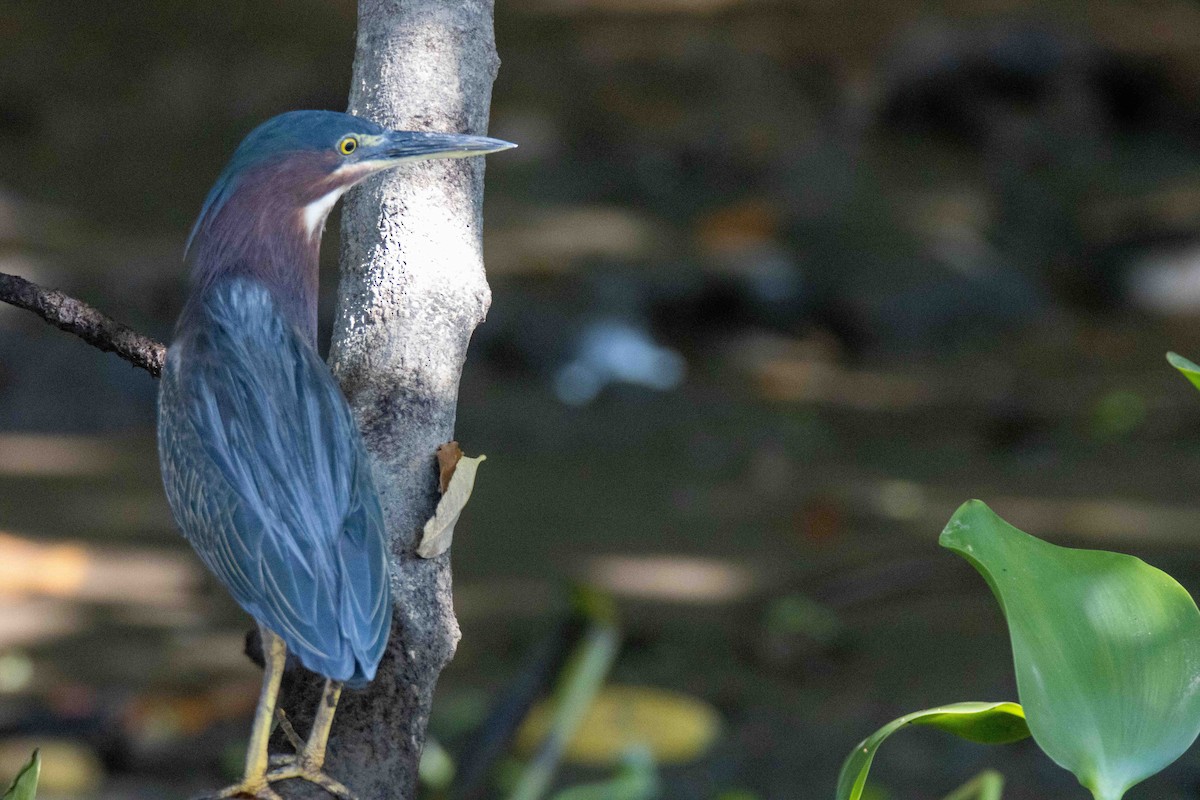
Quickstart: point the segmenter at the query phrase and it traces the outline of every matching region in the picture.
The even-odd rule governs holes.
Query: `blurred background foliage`
[[[650,712],[668,727],[703,718],[705,748],[659,764],[654,790],[669,798],[831,797],[842,757],[866,733],[902,713],[966,698],[1015,698],[1008,642],[991,596],[967,567],[936,552],[936,534],[962,499],[980,495],[1013,524],[1052,541],[1133,552],[1200,588],[1196,487],[1200,480],[1200,410],[1161,354],[1200,351],[1200,5],[1191,0],[1121,1],[499,0],[495,25],[502,60],[490,131],[522,146],[489,162],[486,245],[494,302],[465,371],[458,429],[466,451],[490,456],[455,538],[456,595],[465,638],[440,687],[432,731],[453,759],[568,610],[567,583],[588,582],[617,598],[624,632],[613,682],[700,700],[704,713]],[[12,775],[42,745],[42,797],[184,797],[215,784],[237,758],[258,677],[241,652],[246,621],[175,534],[157,479],[153,380],[14,309],[0,308],[0,777]],[[287,108],[344,108],[354,46],[352,1],[15,2],[0,6],[0,269],[73,292],[145,332],[167,339],[187,285],[179,251],[207,188],[240,138],[256,123]],[[1026,743],[994,752],[915,730],[880,752],[876,799],[942,795],[990,765],[1006,773],[1006,799],[1068,796],[1073,782]],[[1191,798],[1200,784],[1200,757],[1193,752],[1139,790],[1145,798]],[[336,219],[326,235],[323,316],[328,331],[336,280]],[[568,768],[566,783],[600,782],[614,772],[587,762]]]

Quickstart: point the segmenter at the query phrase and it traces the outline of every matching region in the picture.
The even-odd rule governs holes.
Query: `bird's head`
[[[189,239],[188,248],[211,228],[297,224],[308,238],[319,237],[330,209],[347,189],[374,173],[411,161],[478,156],[514,147],[510,142],[485,137],[456,134],[388,130],[362,117],[327,111],[298,111],[280,114],[257,127],[243,140],[209,194]],[[240,206],[226,220],[220,218],[230,205]],[[270,232],[260,228],[259,235]]]

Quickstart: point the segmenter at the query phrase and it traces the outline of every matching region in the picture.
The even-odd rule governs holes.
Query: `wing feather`
[[[390,630],[391,602],[383,517],[364,448],[348,406],[331,374],[312,347],[277,313],[265,288],[244,279],[213,286],[198,321],[180,335],[169,351],[160,389],[159,444],[164,483],[177,523],[199,555],[245,610],[281,637],[307,668],[352,685],[372,680]]]

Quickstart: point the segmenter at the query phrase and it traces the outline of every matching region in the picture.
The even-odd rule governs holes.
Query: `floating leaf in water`
[[[35,749],[29,761],[18,773],[9,789],[4,794],[2,800],[34,800],[37,788],[41,765],[39,752]]]
[[[607,766],[617,763],[631,747],[645,746],[657,763],[665,764],[688,762],[702,756],[714,742],[720,727],[720,718],[715,709],[698,699],[675,692],[645,686],[609,686],[600,690],[566,748],[565,755],[570,762],[595,766]],[[543,738],[551,719],[552,706],[540,703],[531,712],[518,734],[518,746],[527,751]]]
[[[1101,551],[1062,548],[1036,539],[1006,523],[981,502],[972,500],[960,508],[941,535],[941,544],[961,554],[980,571],[998,597],[1009,626],[1020,698],[1034,739],[1055,762],[1074,773],[1098,800],[1119,800],[1130,787],[1175,761],[1200,734],[1200,612],[1189,594],[1169,575],[1131,556]]]
[[[836,800],[859,800],[863,797],[868,775],[874,756],[882,744],[890,735],[906,725],[923,725],[932,726],[977,743],[998,744],[1014,742],[1029,737],[1029,732],[1021,706],[1011,702],[963,702],[911,713],[895,720],[881,728],[858,745],[844,763],[839,776]]]

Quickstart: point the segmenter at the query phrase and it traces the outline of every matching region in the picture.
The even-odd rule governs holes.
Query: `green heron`
[[[342,686],[360,687],[373,679],[386,645],[393,613],[383,515],[364,446],[348,404],[316,348],[318,252],[326,218],[338,198],[351,186],[377,172],[417,159],[474,157],[514,146],[496,139],[454,134],[389,131],[365,119],[336,112],[298,111],[274,117],[247,135],[208,195],[185,249],[194,282],[167,355],[159,396],[159,451],[164,485],[176,522],[202,560],[260,626],[265,672],[242,781],[220,792],[219,797],[279,798],[269,784],[294,777],[308,780],[343,798],[353,796],[345,786],[322,771],[327,741]],[[306,668],[328,679],[309,737],[293,758],[269,759],[267,750],[281,678],[289,651]]]

